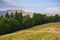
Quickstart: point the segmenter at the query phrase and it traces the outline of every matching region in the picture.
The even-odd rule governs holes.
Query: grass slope
[[[10,34],[4,35],[5,36],[0,36],[0,40],[60,40],[60,22],[56,22],[58,23],[50,23],[37,26],[36,26],[32,28],[20,31]]]

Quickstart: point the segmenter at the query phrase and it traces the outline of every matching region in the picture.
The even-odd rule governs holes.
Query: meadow
[[[0,40],[60,40],[60,22],[57,22],[53,23],[49,23],[41,25],[36,26],[31,28],[20,31],[18,31],[14,33],[8,34],[1,36],[0,35]]]

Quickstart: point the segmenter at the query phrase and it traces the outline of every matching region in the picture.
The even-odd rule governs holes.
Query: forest
[[[18,13],[16,10],[15,14],[13,13],[12,13],[9,15],[8,11],[5,16],[0,16],[0,35],[8,34],[14,32],[21,30],[27,29],[33,27],[37,25],[40,25],[53,22],[60,22],[60,15],[57,14],[53,16],[51,15],[52,16],[48,16],[44,14],[38,13],[34,13],[32,17],[29,15],[22,16],[22,12]]]

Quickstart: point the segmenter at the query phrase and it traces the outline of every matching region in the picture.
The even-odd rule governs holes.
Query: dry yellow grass
[[[0,35],[0,40],[60,40],[60,22],[56,22],[58,23],[49,23],[41,25],[39,25],[29,29],[27,29],[13,33],[1,36]]]

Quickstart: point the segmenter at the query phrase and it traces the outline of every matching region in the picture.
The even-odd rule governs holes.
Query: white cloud
[[[48,7],[50,8],[45,8],[45,10],[55,11],[60,10],[60,7]]]
[[[50,8],[46,8],[45,7],[44,12],[55,13],[60,13],[60,7],[48,7]]]
[[[16,5],[16,2],[13,0],[2,0],[6,3],[12,5]]]

